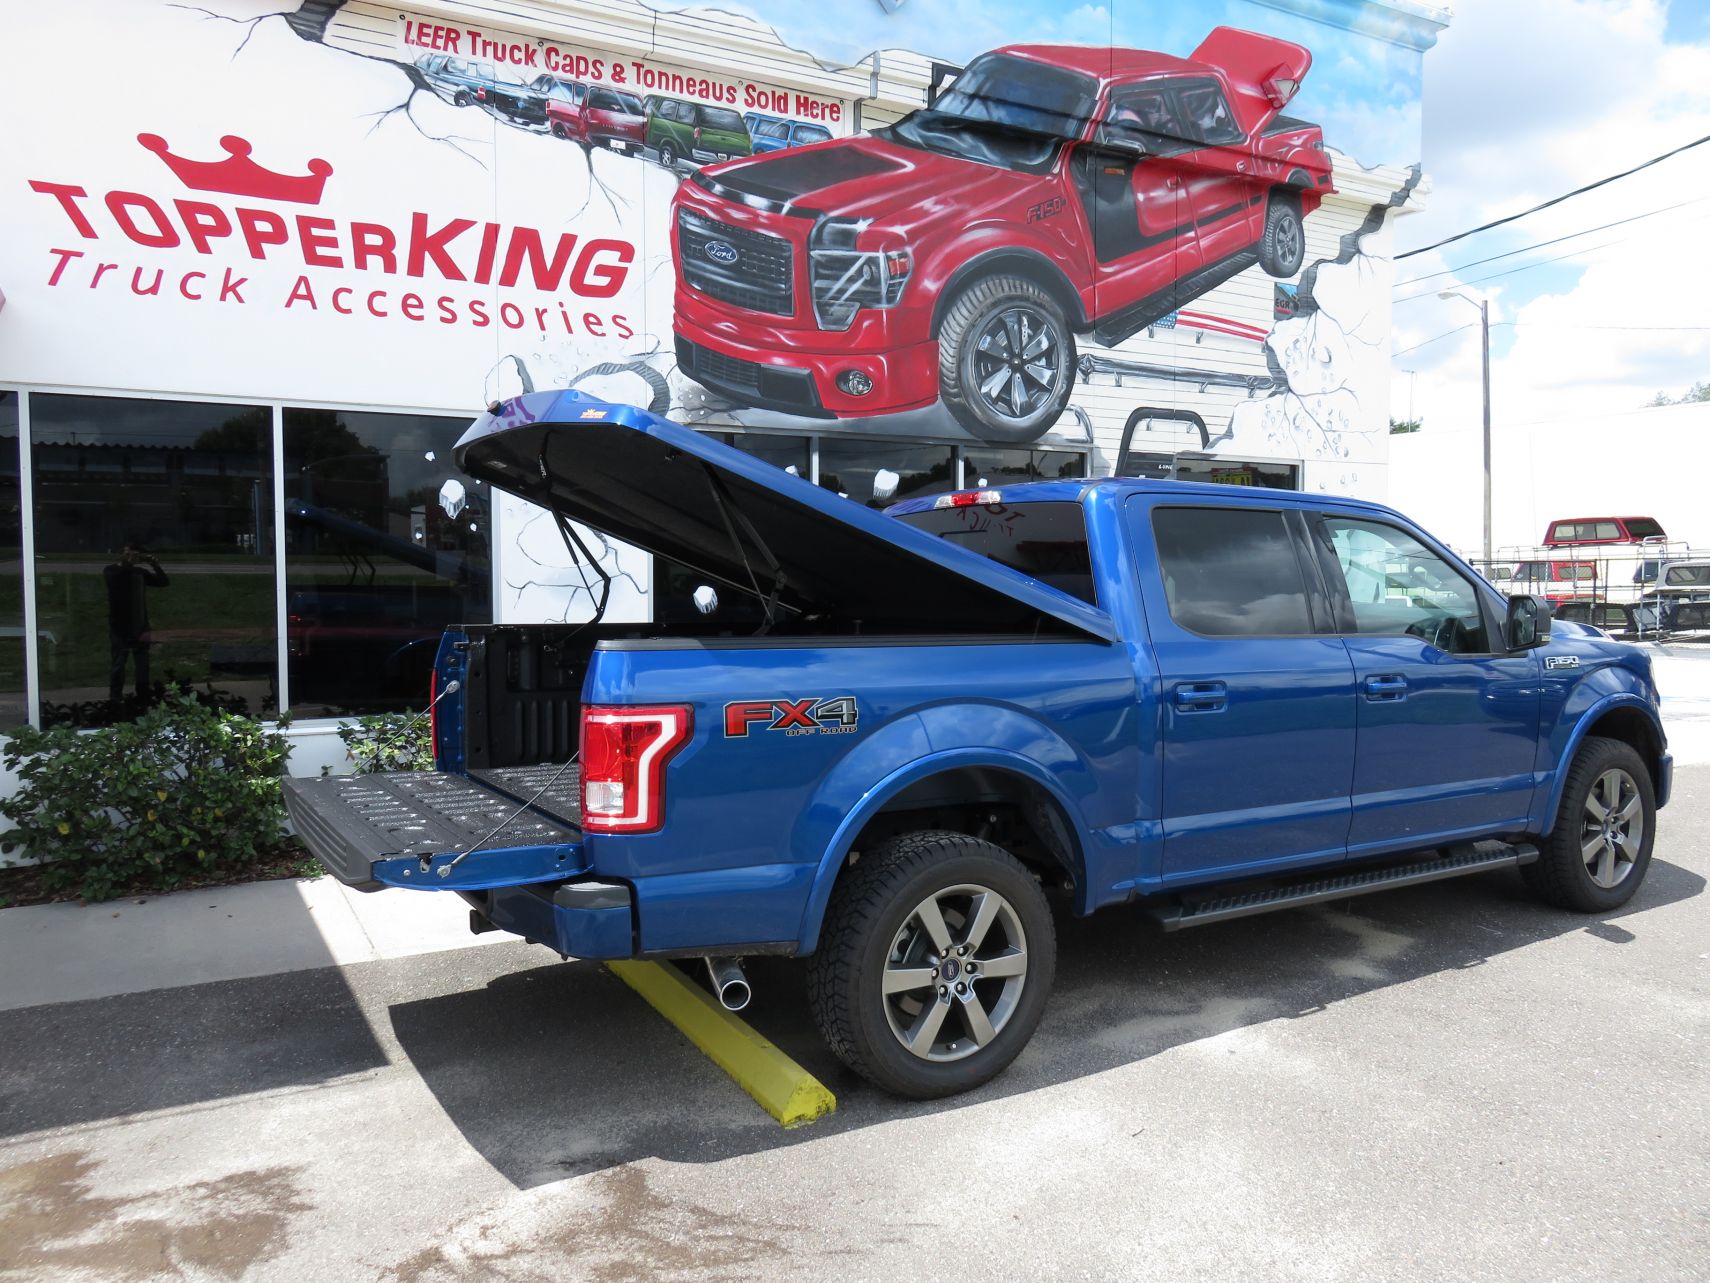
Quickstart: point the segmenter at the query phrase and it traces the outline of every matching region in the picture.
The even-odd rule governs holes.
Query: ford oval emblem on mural
[[[712,239],[707,241],[703,248],[703,252],[708,259],[721,264],[731,265],[736,263],[740,257],[738,250],[725,240]]]

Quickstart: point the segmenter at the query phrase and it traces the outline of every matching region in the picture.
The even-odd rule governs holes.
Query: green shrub
[[[430,720],[420,714],[390,713],[360,717],[356,722],[341,724],[337,731],[358,774],[386,771],[430,770],[434,767]]]
[[[20,777],[20,787],[0,808],[18,827],[0,836],[0,848],[40,859],[44,890],[72,890],[89,901],[105,899],[138,884],[166,891],[189,875],[248,865],[276,850],[284,838],[285,817],[279,780],[285,771],[288,746],[284,736],[247,717],[226,712],[181,693],[172,695],[133,721],[82,733],[68,726],[39,730],[24,726],[9,732],[3,760]]]

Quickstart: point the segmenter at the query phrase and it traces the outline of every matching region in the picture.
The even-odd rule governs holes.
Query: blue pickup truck
[[[892,1093],[931,1098],[971,1088],[1003,1070],[1034,1033],[1054,978],[1053,896],[1075,915],[1125,903],[1172,929],[1510,866],[1547,902],[1594,914],[1625,904],[1643,879],[1672,773],[1648,656],[1587,626],[1554,621],[1536,597],[1503,598],[1433,538],[1387,508],[1346,498],[1118,478],[1034,483],[905,501],[880,514],[660,417],[572,392],[542,392],[493,406],[457,447],[464,472],[551,510],[573,551],[589,526],[679,564],[700,586],[693,624],[468,625],[445,634],[431,695],[436,771],[286,781],[297,833],[349,885],[455,892],[469,903],[475,930],[503,929],[577,958],[704,958],[727,1005],[745,1000],[744,956],[804,955],[817,1025],[846,1064]]]

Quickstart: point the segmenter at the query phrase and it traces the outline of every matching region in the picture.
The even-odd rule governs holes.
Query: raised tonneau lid
[[[471,476],[555,511],[566,518],[683,564],[712,581],[772,594],[786,615],[829,617],[873,628],[947,628],[998,633],[1075,632],[1100,640],[1116,640],[1115,624],[1105,612],[1016,571],[856,503],[711,438],[644,410],[567,391],[529,393],[502,403],[475,422],[456,445],[456,464]]]

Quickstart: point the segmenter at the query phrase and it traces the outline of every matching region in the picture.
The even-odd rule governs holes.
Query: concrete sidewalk
[[[496,932],[477,936],[468,931],[468,908],[458,896],[395,891],[363,895],[327,877],[272,881],[91,904],[56,904],[0,909],[0,1010],[425,954],[510,939]]]

